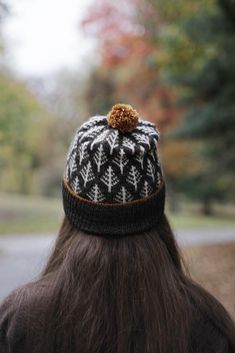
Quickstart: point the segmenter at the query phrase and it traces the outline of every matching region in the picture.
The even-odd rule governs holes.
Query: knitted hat
[[[107,116],[93,116],[83,123],[77,131],[69,149],[65,171],[62,184],[64,210],[68,219],[76,228],[91,234],[117,236],[139,233],[152,228],[159,220],[164,213],[165,191],[165,185],[157,151],[157,145],[159,138],[159,132],[154,124],[140,118],[137,112],[130,105],[116,104]]]

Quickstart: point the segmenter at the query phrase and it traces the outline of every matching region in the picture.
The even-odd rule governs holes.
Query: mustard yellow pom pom
[[[139,116],[138,112],[134,109],[133,109],[131,105],[123,104],[117,104],[112,107],[112,108],[110,112],[108,113],[107,118],[108,125],[114,128],[115,128],[119,129],[122,133],[131,132],[135,129],[138,123]]]

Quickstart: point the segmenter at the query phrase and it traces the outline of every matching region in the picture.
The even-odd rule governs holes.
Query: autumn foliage
[[[234,41],[232,41],[234,30],[234,3],[229,0],[197,0],[180,0],[174,2],[170,0],[132,0],[115,2],[110,0],[101,0],[92,3],[89,11],[82,24],[86,32],[96,37],[99,56],[98,64],[94,70],[93,77],[97,80],[91,79],[88,86],[87,105],[92,108],[88,113],[95,113],[103,108],[102,114],[110,109],[109,104],[119,102],[128,103],[137,109],[142,117],[155,123],[161,132],[161,146],[164,156],[166,174],[175,186],[177,179],[184,188],[187,181],[187,193],[197,190],[194,194],[207,203],[224,196],[224,190],[229,183],[227,175],[234,175],[224,170],[234,168],[233,153],[228,152],[227,145],[234,146],[230,127],[232,127],[234,104],[231,99],[234,88],[233,73],[231,63],[234,58]],[[224,154],[226,162],[222,172],[216,158],[219,145],[221,150],[226,149]],[[204,148],[195,154],[194,139],[204,143]],[[176,141],[165,138],[174,130]],[[220,124],[227,132],[222,139]],[[223,81],[231,88],[223,88]],[[213,177],[220,174],[219,179]],[[225,113],[225,106],[229,107]],[[187,121],[183,119],[187,116]]]
[[[177,91],[162,81],[159,59],[164,57],[160,43],[154,37],[154,28],[158,29],[164,22],[160,16],[151,5],[140,0],[134,0],[114,2],[110,0],[101,0],[97,3],[93,3],[87,15],[82,22],[82,26],[87,33],[96,37],[98,41],[98,50],[100,58],[100,64],[95,70],[89,84],[86,98],[91,114],[104,109],[109,109],[110,102],[114,103],[121,102],[130,104],[137,109],[142,118],[155,122],[161,133],[161,146],[166,173],[170,181],[174,180],[184,173],[194,170],[187,163],[192,156],[189,148],[180,142],[171,142],[164,139],[163,134],[176,126],[182,114],[182,108],[176,107]],[[178,159],[182,160],[181,164],[176,163]]]
[[[101,60],[100,71],[106,71],[113,78],[115,87],[114,94],[117,100],[121,100],[133,104],[140,112],[142,116],[156,123],[160,129],[164,131],[170,126],[175,124],[179,118],[180,111],[174,105],[176,95],[174,91],[161,82],[159,69],[157,68],[156,59],[159,49],[157,44],[151,41],[143,24],[137,21],[139,16],[137,5],[141,3],[136,0],[113,2],[109,0],[103,0],[96,4],[93,4],[86,18],[83,20],[82,25],[88,33],[95,35],[98,39],[100,56]],[[148,15],[146,8],[146,16]]]

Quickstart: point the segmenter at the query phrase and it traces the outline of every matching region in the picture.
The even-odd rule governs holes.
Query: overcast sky
[[[5,34],[7,38],[9,49],[9,56],[13,67],[21,74],[25,76],[44,76],[49,75],[61,68],[76,68],[82,65],[88,58],[93,56],[94,46],[94,42],[83,33],[79,26],[79,22],[93,0],[10,0],[12,15],[8,19],[5,26]]]

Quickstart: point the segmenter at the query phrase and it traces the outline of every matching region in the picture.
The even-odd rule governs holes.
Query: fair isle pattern
[[[99,203],[125,203],[129,201],[138,200],[147,197],[156,191],[160,185],[163,177],[160,164],[157,153],[157,143],[159,139],[159,133],[155,125],[147,121],[140,119],[137,126],[132,133],[126,133],[124,134],[117,129],[113,128],[108,125],[106,116],[94,116],[84,123],[81,126],[77,131],[69,149],[66,166],[65,177],[68,183],[76,194],[78,194],[84,198]]]

